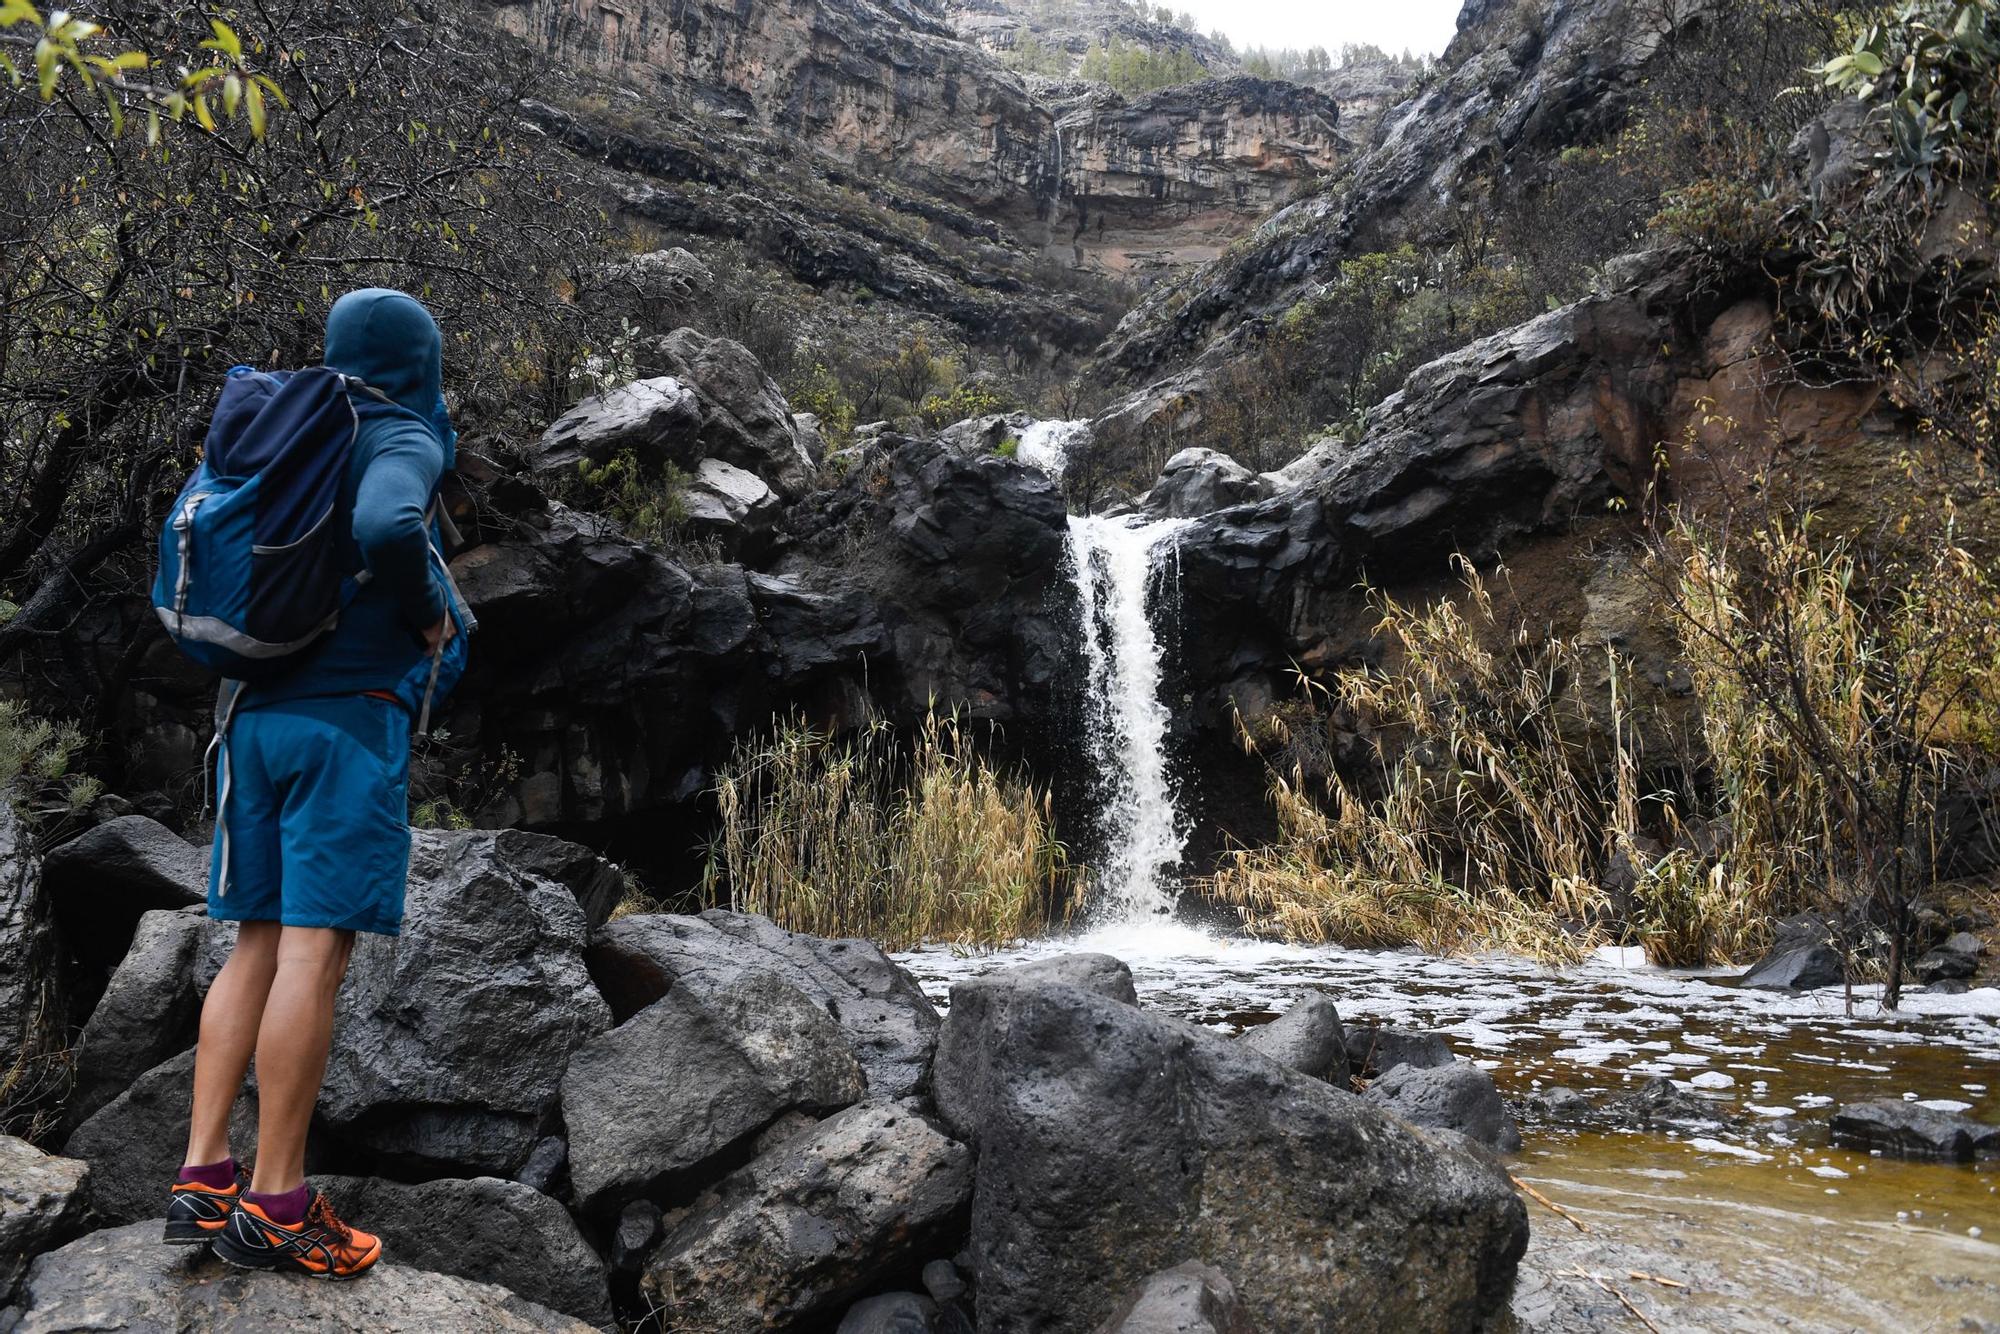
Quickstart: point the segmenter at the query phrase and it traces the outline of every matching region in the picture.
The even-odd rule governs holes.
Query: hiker
[[[371,288],[340,297],[326,320],[325,368],[283,377],[238,368],[226,386],[197,472],[164,536],[155,605],[180,646],[205,662],[220,663],[225,678],[214,745],[217,821],[208,903],[210,917],[240,923],[234,950],[207,993],[200,1024],[186,1161],[170,1191],[165,1241],[212,1244],[217,1255],[238,1266],[352,1279],[381,1258],[380,1239],[343,1223],[304,1179],[306,1136],[329,1057],[335,1002],[357,930],[395,937],[401,928],[410,840],[407,795],[412,725],[430,706],[448,641],[469,621],[456,599],[429,519],[441,475],[452,464],[453,438],[440,395],[442,339],[432,315],[413,297]],[[279,598],[326,577],[331,607],[303,610],[311,644],[259,638],[255,626],[275,623],[282,609],[244,607],[234,621],[198,600]],[[229,1117],[254,1052],[257,1073],[258,1151],[247,1185],[230,1150]],[[222,541],[222,500],[255,507],[258,545],[244,544],[241,572],[216,588]],[[260,494],[228,489],[257,468]],[[298,527],[273,542],[265,528],[284,521]],[[320,498],[295,496],[318,479]],[[347,577],[321,568],[343,560]]]

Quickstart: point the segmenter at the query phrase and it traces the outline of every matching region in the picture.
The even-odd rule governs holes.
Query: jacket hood
[[[324,364],[347,375],[358,377],[428,422],[441,401],[442,339],[436,322],[424,306],[410,295],[390,289],[372,288],[350,292],[336,301],[327,319]]]

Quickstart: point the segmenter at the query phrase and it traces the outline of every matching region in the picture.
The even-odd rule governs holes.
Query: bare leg
[[[284,927],[277,948],[276,973],[264,1005],[256,1047],[259,1105],[259,1140],[252,1190],[259,1194],[278,1194],[298,1188],[304,1180],[305,1139],[329,1055],[334,1004],[351,952],[354,932],[327,928]]]
[[[210,987],[201,1014],[195,1064],[191,1120],[186,1163],[198,1165],[216,1163],[230,1157],[229,1118],[255,1048],[266,1000],[276,969],[281,929],[277,922],[243,922],[232,953]]]

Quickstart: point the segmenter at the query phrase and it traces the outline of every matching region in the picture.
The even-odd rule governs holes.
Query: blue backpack
[[[240,366],[230,370],[205,439],[203,460],[180,492],[159,537],[159,569],[151,591],[154,608],[176,645],[193,660],[231,681],[256,683],[280,675],[335,625],[368,577],[337,514],[360,425],[352,395],[386,396],[361,381],[324,367],[291,372],[263,372]],[[453,586],[438,544],[439,508],[433,505],[431,546],[458,634],[396,691],[426,727],[433,698],[449,691],[465,665],[465,637],[476,625]]]

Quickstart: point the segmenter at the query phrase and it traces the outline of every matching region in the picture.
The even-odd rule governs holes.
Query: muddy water
[[[1435,1031],[1492,1073],[1511,1101],[1560,1085],[1602,1097],[1665,1074],[1709,1100],[1724,1125],[1696,1132],[1585,1132],[1523,1118],[1524,1147],[1512,1170],[1583,1223],[1586,1232],[1533,1204],[1535,1238],[1514,1303],[1519,1324],[1532,1330],[1644,1329],[1632,1306],[1663,1330],[2000,1330],[2000,1164],[1974,1167],[1896,1162],[1829,1147],[1825,1120],[1835,1104],[1876,1097],[1915,1098],[2000,1123],[2000,988],[1953,996],[1909,995],[1900,1014],[1880,1013],[1873,988],[1857,988],[1852,1015],[1837,990],[1797,996],[1737,990],[1727,976],[1661,972],[1617,953],[1559,972],[1511,958],[1460,959],[1278,946],[1163,925],[1128,929],[977,957],[930,949],[900,956],[942,1005],[952,981],[1062,948],[1103,949],[1132,965],[1143,1003],[1230,1032],[1268,1019],[1308,986],[1326,989],[1348,1021],[1383,1022]]]

